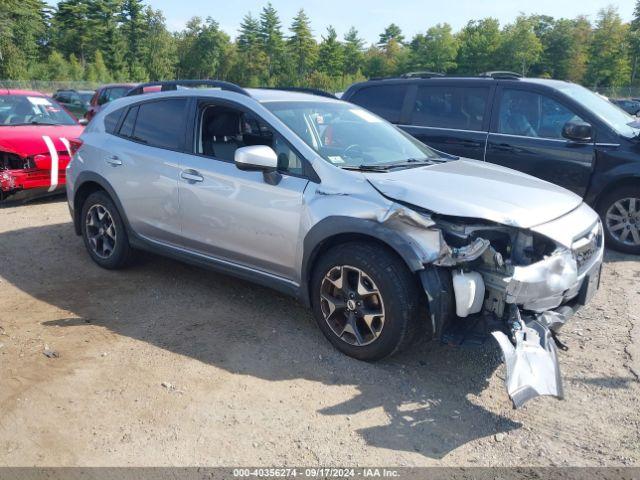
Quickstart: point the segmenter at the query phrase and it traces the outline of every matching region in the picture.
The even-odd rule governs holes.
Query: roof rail
[[[515,72],[507,71],[489,71],[485,72],[478,74],[479,77],[487,77],[495,79],[516,79],[523,78],[523,75],[519,74]]]
[[[335,95],[329,92],[320,89],[303,87],[260,87],[261,89],[272,90],[279,90],[295,92],[304,93],[335,99],[338,99]]]
[[[415,72],[408,72],[401,75],[400,78],[425,78],[440,77],[444,77],[445,75],[446,74],[440,72],[422,71],[417,71]]]
[[[145,93],[144,89],[151,87],[156,87],[161,86],[160,91],[174,91],[179,89],[179,87],[191,88],[198,87],[207,87],[230,91],[248,96],[251,96],[245,89],[233,83],[217,80],[171,80],[169,81],[161,81],[149,82],[138,85],[127,92],[126,96],[132,96]]]

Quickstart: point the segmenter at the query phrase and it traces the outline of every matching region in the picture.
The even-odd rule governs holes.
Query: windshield
[[[118,99],[125,96],[126,94],[130,89],[130,87],[114,87],[116,88],[111,88],[109,92],[109,101],[114,101],[112,100]]]
[[[84,103],[90,103],[91,100],[94,94],[93,92],[86,92],[88,93],[80,92],[79,95],[81,99]]]
[[[375,115],[357,106],[341,102],[266,102],[264,106],[271,111],[324,159],[337,166],[344,168],[384,166],[442,158],[441,155]]]
[[[68,114],[58,103],[46,97],[23,95],[0,95],[0,126],[9,126],[35,124],[60,125],[72,125],[76,124],[75,119]]]
[[[557,88],[563,93],[581,104],[614,130],[621,135],[630,138],[634,137],[640,134],[640,129],[629,125],[637,119],[609,101],[584,87],[574,84],[568,83]]]

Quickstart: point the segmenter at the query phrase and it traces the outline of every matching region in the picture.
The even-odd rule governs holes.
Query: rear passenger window
[[[411,121],[411,125],[467,130],[482,130],[484,115],[489,95],[489,89],[481,87],[454,87],[432,86],[420,86],[418,90]]]
[[[135,121],[132,138],[137,141],[156,147],[177,150],[184,149],[184,135],[187,118],[186,112],[187,100],[180,98],[172,98],[163,100],[153,101],[139,105],[137,117]]]
[[[349,101],[373,112],[391,122],[396,123],[400,122],[403,103],[407,89],[407,85],[381,85],[379,86],[372,86],[363,88],[357,91],[349,100]]]
[[[121,136],[129,137],[133,137],[133,131],[136,119],[138,112],[138,106],[134,106],[129,109],[124,120],[119,132]]]
[[[116,128],[121,117],[123,113],[123,109],[119,109],[105,116],[104,122],[105,126],[105,131],[111,134],[115,133]]]

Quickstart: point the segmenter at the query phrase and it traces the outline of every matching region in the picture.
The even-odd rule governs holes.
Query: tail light
[[[83,143],[83,141],[79,139],[69,139],[70,153],[72,158],[78,150],[79,150]]]

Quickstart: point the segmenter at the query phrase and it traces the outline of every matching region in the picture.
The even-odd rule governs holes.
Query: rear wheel
[[[82,207],[81,220],[83,240],[90,256],[100,266],[107,269],[117,269],[125,267],[129,262],[131,255],[131,249],[125,227],[119,213],[110,197],[104,191],[97,191],[88,196]]]
[[[364,243],[350,243],[335,247],[322,256],[312,273],[312,305],[315,318],[322,332],[338,350],[357,359],[370,361],[380,359],[398,352],[407,347],[415,336],[421,315],[427,318],[417,281],[400,257],[382,246]]]
[[[610,193],[600,202],[599,213],[603,221],[607,246],[616,250],[633,254],[640,254],[640,186],[629,186],[620,188]]]

